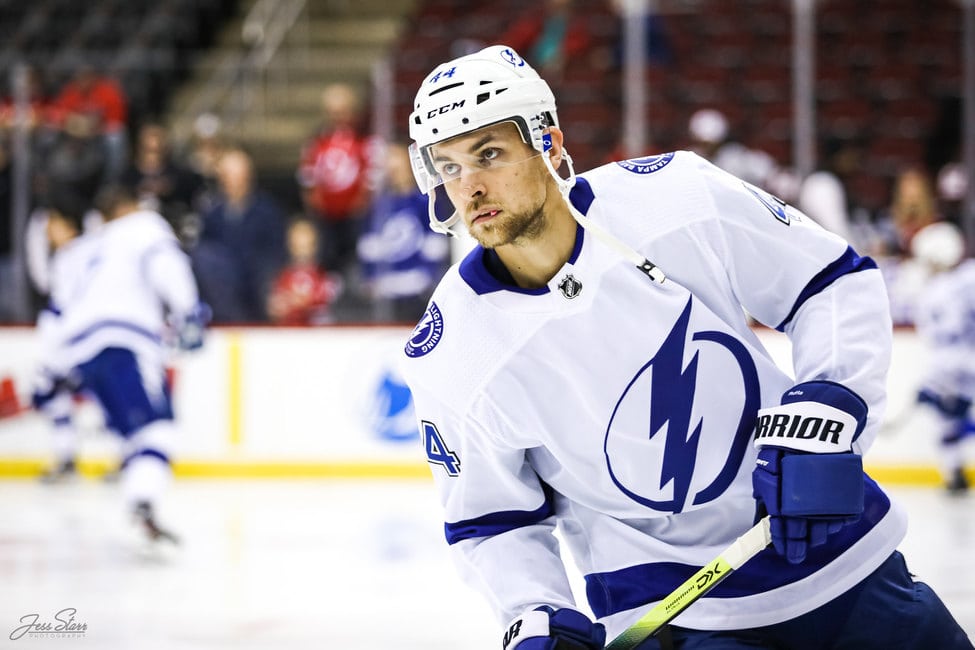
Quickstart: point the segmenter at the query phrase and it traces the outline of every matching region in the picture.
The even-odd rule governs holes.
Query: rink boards
[[[174,403],[181,430],[176,467],[177,475],[225,477],[427,477],[428,472],[418,440],[409,395],[397,368],[408,327],[337,327],[298,329],[260,328],[219,328],[212,330],[204,350],[173,356]],[[888,420],[903,420],[900,425],[883,430],[865,460],[870,472],[881,481],[912,484],[938,483],[935,442],[922,417],[901,418],[909,412],[919,370],[924,365],[924,351],[913,330],[896,330],[889,389]],[[50,432],[45,419],[27,408],[16,415],[0,418],[0,477],[36,474],[50,457]],[[21,407],[28,402],[36,349],[32,328],[0,328],[0,380],[7,379],[7,408],[11,383]],[[110,465],[118,455],[116,439],[102,430],[98,409],[82,401],[77,408],[82,459],[86,470],[95,472]],[[760,328],[757,333],[777,362],[789,369],[789,342],[783,334]]]

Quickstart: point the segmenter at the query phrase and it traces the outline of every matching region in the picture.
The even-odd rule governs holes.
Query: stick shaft
[[[718,556],[703,567],[618,636],[607,646],[607,650],[631,650],[707,593],[734,571],[769,545],[770,539],[769,519],[767,515],[752,528],[737,539]]]

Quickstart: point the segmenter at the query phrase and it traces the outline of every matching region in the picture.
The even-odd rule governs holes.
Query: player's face
[[[538,152],[522,140],[516,126],[511,123],[501,123],[450,139],[431,148],[431,154],[435,167],[442,178],[448,197],[466,225],[471,236],[485,248],[493,248],[538,235],[543,230],[545,204],[550,176]]]

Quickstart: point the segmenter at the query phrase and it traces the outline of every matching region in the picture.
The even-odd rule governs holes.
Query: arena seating
[[[859,185],[871,191],[862,200],[873,209],[881,208],[894,175],[906,166],[925,165],[934,171],[958,153],[950,148],[951,137],[934,138],[935,133],[951,132],[961,89],[960,6],[952,0],[933,0],[922,3],[911,0],[820,0],[817,4],[815,79],[818,139],[858,138],[867,152],[866,179]],[[651,60],[647,68],[649,148],[661,152],[686,145],[687,118],[699,107],[716,107],[728,116],[733,137],[751,147],[764,149],[786,165],[792,158],[792,20],[789,2],[781,0],[659,0],[656,4],[669,58]],[[621,26],[609,0],[574,3],[574,11],[586,13],[593,35],[593,57],[569,64],[557,91],[562,123],[580,169],[604,162],[619,146],[621,111],[621,72],[611,56],[621,37]],[[397,130],[404,136],[412,98],[425,73],[453,51],[497,34],[525,7],[521,0],[496,0],[472,10],[461,0],[430,0],[422,3],[399,42],[396,63]]]

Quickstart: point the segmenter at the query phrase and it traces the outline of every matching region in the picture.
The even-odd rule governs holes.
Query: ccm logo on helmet
[[[464,106],[466,100],[461,100],[452,104],[445,105],[435,109],[428,111],[427,116],[428,119],[432,118],[440,114],[444,114]]]
[[[845,426],[843,422],[822,417],[780,414],[762,415],[757,418],[754,439],[759,440],[771,438],[818,439],[819,441],[839,445],[841,441],[839,437]]]

